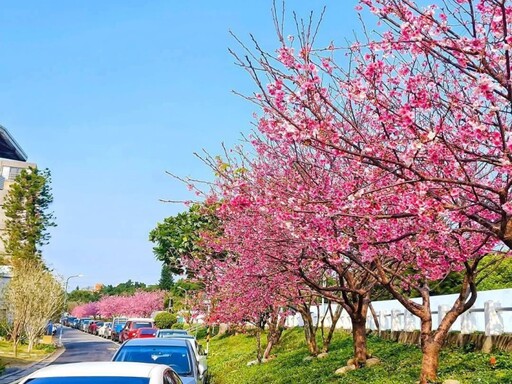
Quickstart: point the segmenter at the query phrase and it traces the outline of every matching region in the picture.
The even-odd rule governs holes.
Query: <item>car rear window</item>
[[[136,329],[146,327],[152,328],[151,327],[154,325],[150,322],[135,322],[134,324],[134,328]]]
[[[132,346],[122,346],[114,357],[114,361],[140,362],[149,363],[164,364],[169,366],[175,370],[180,375],[190,375],[192,371],[188,350],[186,347],[161,345],[155,346],[146,346],[142,345]]]
[[[40,378],[35,378],[27,381],[27,383],[34,384],[92,384],[90,383],[99,384],[149,384],[149,378],[137,377],[100,377],[91,376],[87,377],[62,377]]]

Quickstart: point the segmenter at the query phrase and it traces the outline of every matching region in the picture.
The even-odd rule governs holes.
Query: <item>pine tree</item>
[[[164,263],[162,266],[161,272],[161,276],[159,282],[159,288],[163,290],[169,290],[173,287],[174,283],[172,274],[171,269],[168,265]]]
[[[50,236],[48,227],[56,226],[53,213],[47,211],[53,200],[50,184],[51,178],[49,169],[41,170],[31,167],[21,171],[10,188],[4,202],[3,208],[6,216],[5,231],[2,236],[7,256],[9,257],[14,268],[19,261],[34,261],[44,264],[42,258],[41,247],[48,243]]]

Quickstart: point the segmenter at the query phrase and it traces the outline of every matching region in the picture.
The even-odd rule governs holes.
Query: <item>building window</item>
[[[20,174],[22,170],[22,168],[14,167],[10,167],[9,176],[9,181],[14,181],[16,177],[16,176]]]

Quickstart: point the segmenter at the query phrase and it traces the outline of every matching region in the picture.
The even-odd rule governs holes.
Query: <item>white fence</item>
[[[478,331],[483,332],[487,335],[499,335],[503,333],[512,333],[512,289],[503,289],[478,292],[477,300],[470,310],[459,317],[450,330],[468,334]],[[386,300],[384,301],[376,301],[372,303],[378,318],[381,330],[404,331],[418,330],[420,325],[419,319],[410,313],[396,300]],[[436,329],[440,321],[451,307],[455,301],[458,295],[452,294],[431,297],[433,328]],[[327,310],[327,306],[310,307],[314,322],[320,322]],[[351,329],[351,323],[348,315],[344,310],[336,326],[343,329]],[[300,315],[288,316],[285,324],[290,327],[297,326],[303,326],[303,321]],[[377,329],[373,318],[369,312],[367,320],[367,329]],[[330,326],[331,320],[328,311],[323,325]],[[421,298],[417,298],[413,301],[421,302]]]

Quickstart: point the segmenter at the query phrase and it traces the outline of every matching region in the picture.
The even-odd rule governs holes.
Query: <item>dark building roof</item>
[[[7,129],[0,125],[0,158],[2,158],[20,161],[27,161],[27,156],[23,150],[7,130]]]

